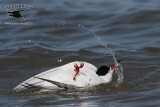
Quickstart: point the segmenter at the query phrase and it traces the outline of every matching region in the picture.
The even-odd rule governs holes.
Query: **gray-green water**
[[[15,106],[20,107],[25,106],[34,107],[38,106],[43,107],[63,106],[86,107],[98,106],[99,107],[115,107],[119,106],[128,107],[156,107],[160,106],[160,80],[159,82],[160,61],[160,0],[122,0],[124,1],[116,0],[75,0],[50,0],[46,1],[40,0],[30,0],[26,1],[18,0],[13,1],[9,0],[0,0],[0,11],[1,15],[0,20],[0,84],[0,106],[4,107],[11,106]],[[74,29],[74,27],[68,26],[59,27],[57,26],[53,26],[53,23],[59,24],[66,23],[73,23],[77,25],[80,24],[85,26],[90,29],[103,38],[103,39],[115,52],[117,59],[121,59],[124,70],[124,84],[118,87],[114,87],[112,82],[109,86],[95,87],[94,90],[78,92],[67,92],[65,91],[54,93],[45,94],[17,95],[10,93],[10,92],[16,85],[25,80],[31,75],[32,76],[36,74],[72,61],[79,60],[86,61],[91,63],[98,67],[105,64],[110,65],[113,61],[112,57],[106,51],[97,41],[93,34],[83,29]],[[13,4],[30,4],[34,8],[20,13],[33,23],[29,25],[6,25],[5,22],[15,21],[16,19],[8,15],[5,11],[5,6]]]

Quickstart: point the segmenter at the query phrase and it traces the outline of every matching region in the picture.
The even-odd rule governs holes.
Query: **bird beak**
[[[114,65],[116,64],[112,64],[111,66],[111,70],[114,70],[116,66]]]
[[[116,61],[119,63],[122,61],[120,60]]]
[[[112,71],[113,70],[114,70],[116,66],[117,65],[113,64],[110,66]],[[120,60],[116,62],[120,63],[122,61]]]

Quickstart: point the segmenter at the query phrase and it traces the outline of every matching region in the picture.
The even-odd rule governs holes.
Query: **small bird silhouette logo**
[[[8,15],[16,18],[21,18],[23,16],[19,13],[24,10],[19,10],[17,11],[11,11],[7,12],[10,14]]]

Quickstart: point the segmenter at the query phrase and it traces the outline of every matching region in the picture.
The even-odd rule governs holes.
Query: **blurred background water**
[[[30,107],[43,106],[51,107],[58,106],[90,107],[92,106],[101,107],[105,106],[110,107],[124,106],[125,107],[156,107],[160,106],[160,82],[159,80],[160,62],[160,1],[158,0],[112,0],[47,0],[49,1],[41,0],[37,1],[30,0],[26,1],[18,0],[0,0],[0,11],[1,15],[0,20],[0,82],[0,107],[15,106],[19,107],[24,106]],[[79,60],[86,61],[91,63],[98,67],[105,64],[109,65],[114,62],[108,51],[99,44],[91,32],[89,32],[84,29],[77,29],[78,24],[84,25],[102,38],[115,52],[117,59],[121,59],[124,70],[124,81],[122,85],[118,87],[112,86],[113,82],[108,86],[90,91],[78,92],[65,92],[37,95],[15,95],[10,92],[16,85],[25,80],[31,75],[32,76],[43,71],[59,66],[72,61]],[[5,6],[12,4],[30,4],[34,8],[20,13],[33,23],[29,25],[6,25],[5,22],[12,22],[18,19],[8,16],[5,10]],[[73,23],[75,26],[66,25],[62,26],[57,26],[64,23]]]

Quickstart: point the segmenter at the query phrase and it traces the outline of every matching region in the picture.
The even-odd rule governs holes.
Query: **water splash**
[[[116,86],[119,86],[123,81],[123,68],[121,64],[119,63],[118,63],[113,50],[109,47],[108,48],[108,43],[106,43],[102,40],[100,36],[96,35],[91,29],[89,29],[83,25],[80,24],[68,23],[57,24],[53,23],[52,26],[52,30],[55,30],[53,28],[56,26],[62,26],[60,27],[64,26],[69,27],[70,26],[74,28],[75,29],[80,29],[78,28],[83,29],[84,29],[92,34],[97,40],[100,44],[101,46],[105,47],[106,51],[105,49],[106,53],[107,53],[109,49],[111,55],[113,58],[116,68],[115,67],[115,72],[117,75],[117,82]]]

